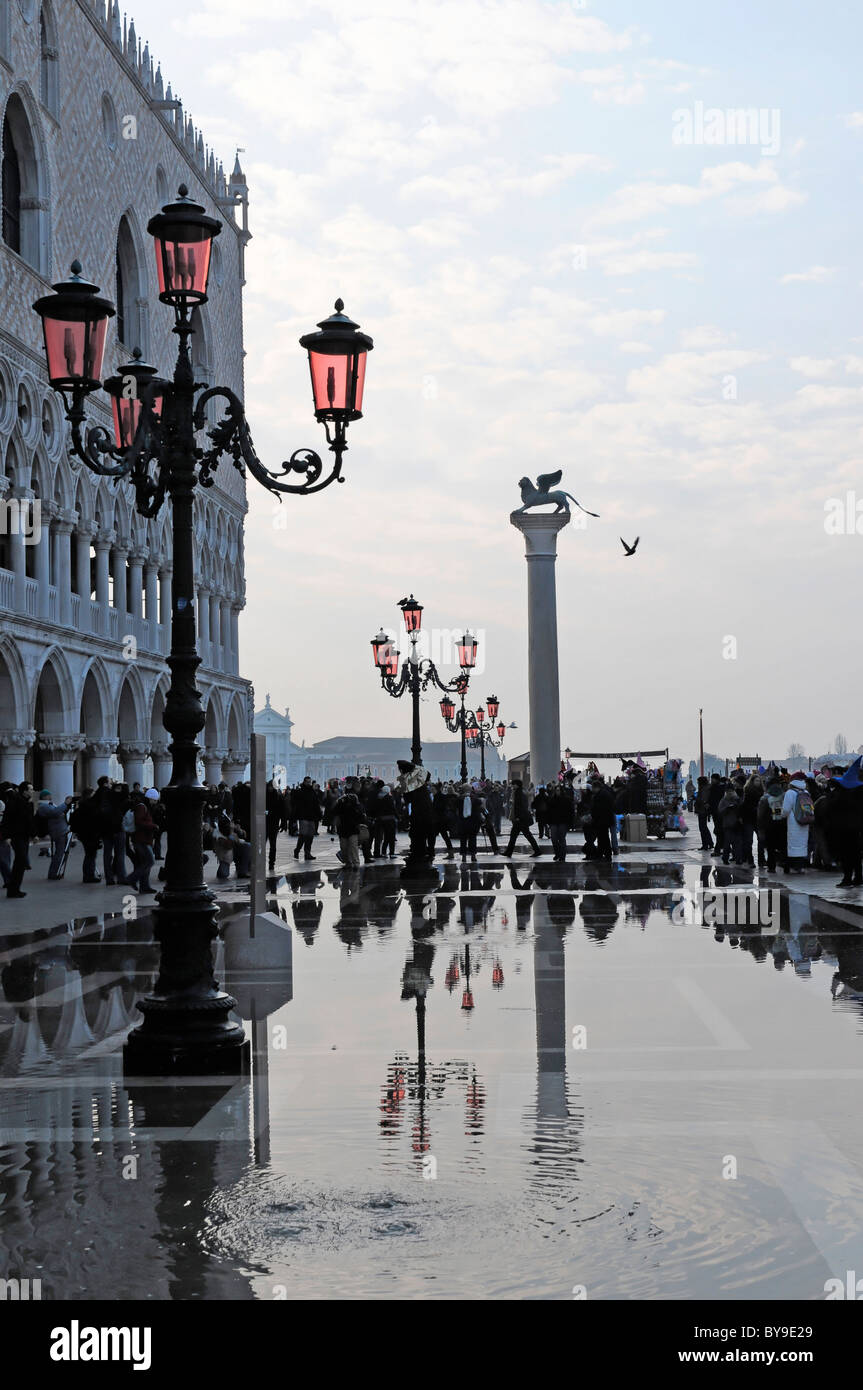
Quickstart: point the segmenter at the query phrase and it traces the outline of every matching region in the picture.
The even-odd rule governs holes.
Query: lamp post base
[[[123,1050],[124,1075],[137,1077],[180,1076],[244,1076],[250,1072],[250,1047],[243,1028],[228,1017],[237,1004],[231,995],[219,990],[214,996],[186,1001],[149,996],[137,1005],[144,1016],[143,1023],[130,1033]]]

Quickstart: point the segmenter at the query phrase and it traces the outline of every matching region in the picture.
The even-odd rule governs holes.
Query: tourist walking
[[[298,859],[302,853],[306,861],[312,861],[316,857],[311,852],[321,816],[321,805],[310,776],[306,776],[291,798],[291,813],[297,824],[297,842],[293,856]]]
[[[709,829],[710,807],[709,795],[710,787],[708,778],[700,774],[695,799],[695,811],[701,836],[701,849],[706,852],[713,849],[714,843]]]
[[[527,795],[520,779],[512,779],[511,831],[507,847],[502,853],[507,857],[512,856],[519,834],[523,834],[528,843],[531,847],[534,857],[538,857],[541,853],[539,846],[530,829],[533,819],[530,809]]]
[[[54,804],[50,790],[44,789],[40,794],[35,816],[35,834],[37,838],[49,838],[51,843],[51,855],[47,877],[51,880],[60,879],[60,871],[66,847],[68,835],[68,824],[65,804]]]

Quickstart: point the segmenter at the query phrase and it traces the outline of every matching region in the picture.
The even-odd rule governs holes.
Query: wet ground
[[[712,862],[703,866],[670,847],[604,867],[540,859],[464,866],[445,862],[424,879],[404,881],[400,860],[352,873],[309,864],[280,878],[270,903],[291,930],[293,973],[266,981],[237,969],[234,945],[243,919],[224,907],[218,971],[238,1000],[254,1047],[254,1076],[237,1085],[123,1083],[121,1047],[158,962],[148,914],[95,913],[63,926],[0,936],[0,1277],[41,1280],[42,1299],[529,1298],[824,1299],[826,1280],[863,1268],[863,1126],[857,1101],[863,1070],[863,919],[858,912]]]

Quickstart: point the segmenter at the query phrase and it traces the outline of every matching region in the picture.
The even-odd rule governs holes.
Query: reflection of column
[[[153,784],[158,790],[167,785],[170,780],[172,769],[172,757],[168,750],[168,742],[153,742],[151,746],[150,755],[153,762]]]
[[[528,576],[528,666],[530,721],[530,779],[537,785],[555,778],[560,766],[560,728],[558,655],[555,569],[557,534],[570,520],[569,513],[514,513],[510,517],[511,523],[524,534]]]
[[[25,756],[35,742],[36,735],[35,730],[12,730],[0,731],[0,741],[2,741],[2,754],[0,754],[0,778],[17,784],[25,779]]]
[[[79,734],[53,735],[39,733],[39,744],[43,754],[43,788],[50,790],[54,803],[61,803],[66,796],[71,796],[74,791],[74,760],[85,745],[85,737]]]
[[[57,589],[57,621],[64,627],[72,627],[71,598],[71,535],[74,523],[75,513],[71,511],[62,511],[55,525],[57,540],[57,558],[55,578]]]
[[[130,788],[137,782],[142,785],[144,781],[144,761],[149,756],[150,746],[148,742],[133,740],[125,740],[121,742],[118,755],[124,769],[124,780]]]
[[[541,1117],[561,1118],[567,1116],[566,1079],[566,1014],[564,945],[559,931],[550,919],[546,894],[538,894],[534,900],[534,976],[536,1019],[537,1077],[537,1109]]]
[[[87,781],[89,786],[95,788],[99,777],[104,776],[110,776],[110,766],[111,758],[116,752],[118,745],[118,739],[109,739],[89,742],[86,747],[88,758]]]

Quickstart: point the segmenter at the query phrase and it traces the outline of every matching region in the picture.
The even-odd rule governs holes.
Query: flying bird
[[[640,537],[637,537],[631,546],[627,545],[621,536],[621,544],[623,545],[625,553],[627,557],[634,555],[634,554],[639,543]]]

